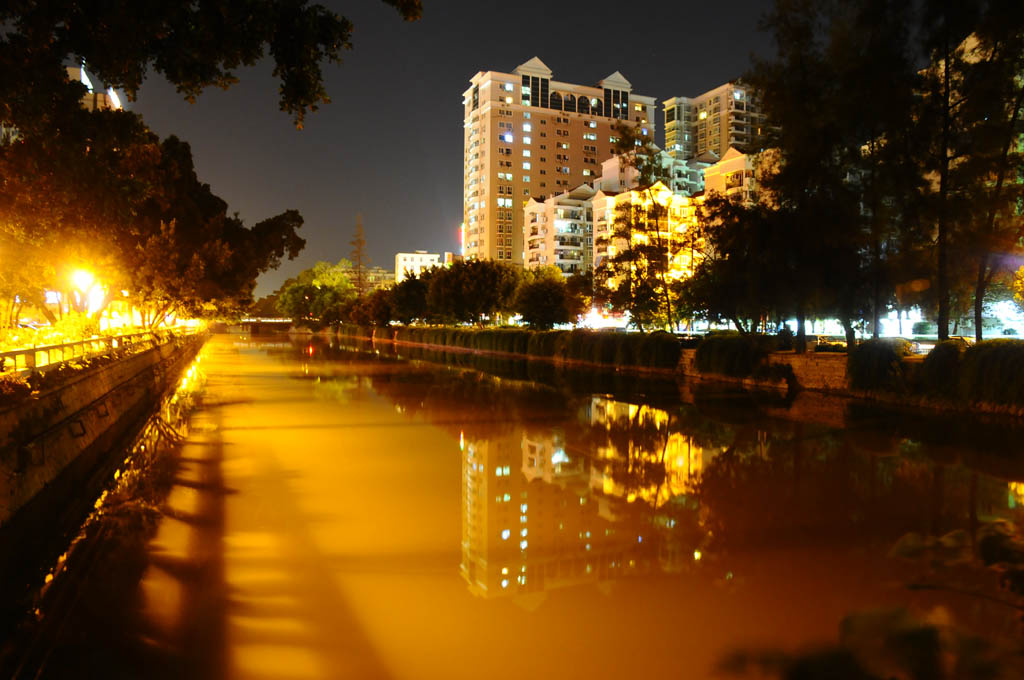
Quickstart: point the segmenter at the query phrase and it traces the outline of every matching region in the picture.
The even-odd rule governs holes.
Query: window
[[[597,125],[596,121],[589,121],[588,123],[588,127],[592,128],[596,128],[598,126]]]
[[[597,137],[595,133],[584,133],[583,138],[587,140],[596,141]],[[645,129],[644,134],[646,134],[646,130]]]
[[[504,91],[511,92],[513,91],[513,84],[509,82],[505,82],[507,83],[503,83],[502,88]]]
[[[529,119],[531,118],[531,114],[528,112],[524,112],[523,114],[523,118],[525,119]]]
[[[523,132],[528,132],[532,131],[532,125],[529,123],[523,123],[522,128]]]
[[[522,153],[523,157],[530,157],[532,152],[528,149],[523,149]]]
[[[704,120],[708,117],[708,113],[705,109],[699,113],[698,119],[699,117],[699,120]]]
[[[528,161],[524,161],[522,164],[522,169],[525,170],[530,170],[531,168],[531,163]]]
[[[504,99],[504,103],[508,104],[512,104],[512,97],[510,96],[506,96]]]
[[[638,104],[634,104],[634,110],[639,112],[644,110],[642,104],[636,103]]]
[[[619,142],[619,138],[614,136],[610,136],[609,138],[609,142],[613,144],[617,143]]]
[[[531,179],[529,175],[523,175],[523,182],[525,182],[527,183],[531,181]]]
[[[510,133],[505,133],[501,135],[501,140],[507,143],[510,143],[514,141],[514,136]]]
[[[523,139],[523,143],[526,144],[531,144],[532,140],[530,136],[524,136]],[[646,134],[646,132],[643,133]]]

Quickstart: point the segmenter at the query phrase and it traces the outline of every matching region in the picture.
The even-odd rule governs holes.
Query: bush
[[[902,358],[912,353],[910,341],[900,338],[869,339],[849,351],[847,367],[850,385],[853,389],[882,390],[900,392],[906,391],[907,386],[902,364]]]
[[[695,367],[702,373],[717,373],[737,377],[751,376],[767,357],[767,347],[756,337],[730,333],[708,335],[697,348],[695,356]]]
[[[0,408],[5,407],[18,402],[29,396],[32,391],[30,384],[24,379],[20,377],[12,375],[0,376]]]
[[[680,342],[672,334],[662,331],[652,333],[641,336],[636,354],[639,364],[649,368],[675,369],[678,365],[682,348]]]
[[[814,348],[814,352],[821,353],[847,353],[847,345],[836,343],[817,343]]]
[[[946,340],[936,344],[923,361],[920,376],[920,389],[929,394],[947,397],[955,397],[958,390],[960,366],[963,354],[966,348],[966,343],[961,340]]]
[[[1008,339],[995,339],[982,342],[967,348],[963,355],[960,367],[958,386],[959,396],[965,400],[1017,405],[1024,405],[1024,340]]]

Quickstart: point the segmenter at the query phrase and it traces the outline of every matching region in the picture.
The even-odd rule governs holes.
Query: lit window
[[[644,136],[648,135],[648,128],[644,127],[645,128],[641,128],[641,132]]]
[[[512,83],[507,82],[503,84],[503,88],[505,91],[512,92],[514,88]]]
[[[522,153],[523,155],[523,157],[530,157],[531,155],[531,151],[528,149],[524,149]]]
[[[502,136],[502,141],[509,143],[513,142],[513,135],[510,133],[504,133]]]
[[[502,579],[501,583],[501,587],[504,589],[508,587],[509,582],[508,579]]]
[[[512,97],[510,96],[506,96],[504,99],[505,103],[508,104],[512,104]]]
[[[597,126],[597,122],[595,121],[589,121],[588,126],[591,128],[596,128]]]
[[[505,477],[510,475],[510,466],[504,466],[503,469]],[[508,205],[506,206],[512,208],[512,201],[511,199],[507,199]]]
[[[521,550],[525,550],[528,546],[528,542],[527,540],[523,540],[520,542],[520,546]]]
[[[523,528],[520,532],[521,537],[526,537],[528,534],[528,530],[527,528]]]
[[[520,508],[523,513],[527,512],[528,506],[528,505],[524,503],[523,505],[522,503]]]
[[[523,132],[528,132],[532,131],[532,125],[529,123],[523,123],[522,128]]]
[[[531,114],[528,112],[524,112],[523,114],[523,118],[525,119],[529,119],[531,118]]]
[[[590,169],[584,169],[582,172],[583,176],[589,176],[592,174]]]
[[[531,168],[531,163],[528,161],[524,161],[521,167],[525,170],[530,170]]]
[[[705,111],[701,111],[699,114],[699,119],[702,120],[706,119],[708,114],[706,110]]]
[[[528,175],[523,175],[523,182],[530,182],[531,180],[530,176]]]
[[[501,536],[503,540],[507,540],[510,536],[510,532],[511,533],[509,529],[505,529],[501,532]]]
[[[634,110],[639,112],[643,110],[643,108],[641,104],[638,103],[634,105]]]

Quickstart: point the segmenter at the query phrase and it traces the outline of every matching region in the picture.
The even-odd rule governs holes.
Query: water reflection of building
[[[606,435],[593,452],[594,461],[590,473],[590,487],[606,496],[624,499],[630,503],[638,499],[658,507],[686,493],[701,471],[717,452],[694,443],[693,437],[674,429],[670,414],[666,410],[600,397],[592,397],[589,409],[589,419],[592,426]]]
[[[588,483],[587,460],[582,456],[571,457],[566,451],[563,432],[557,430],[550,432],[520,432],[489,439],[464,440],[463,449],[463,538],[461,571],[472,592],[483,597],[536,593],[577,584],[607,580],[629,573],[648,570],[656,561],[649,531],[651,523],[614,522],[600,515]]]

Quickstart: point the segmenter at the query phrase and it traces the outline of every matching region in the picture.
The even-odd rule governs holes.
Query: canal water
[[[120,584],[135,595],[97,618],[126,653],[99,655],[108,677],[128,676],[142,668],[155,677],[299,678],[708,678],[745,658],[776,659],[831,647],[856,632],[917,621],[1012,648],[1021,641],[1020,597],[1000,585],[999,573],[968,558],[995,522],[1018,520],[1024,495],[1023,441],[1012,427],[880,412],[815,398],[797,403],[774,394],[757,398],[712,387],[592,371],[564,372],[548,364],[427,353],[373,346],[344,347],[321,340],[218,336],[203,350],[206,391],[179,455],[179,471],[146,554],[139,584]]]

